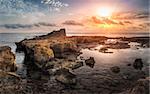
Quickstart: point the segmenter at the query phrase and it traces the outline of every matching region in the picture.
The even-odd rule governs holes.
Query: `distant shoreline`
[[[115,33],[107,34],[96,34],[86,33],[82,34],[76,33],[69,33],[65,34],[69,37],[73,36],[71,37],[78,36],[93,36],[106,37],[111,37],[115,38],[120,37],[125,37],[129,38],[136,37],[150,37],[150,33],[129,33],[119,34]],[[44,32],[42,33],[43,32],[36,33],[38,32],[32,33],[15,33],[17,32],[11,33],[13,32],[9,33],[10,32],[6,33],[0,33],[0,35],[3,34],[38,34],[45,35],[51,32]]]

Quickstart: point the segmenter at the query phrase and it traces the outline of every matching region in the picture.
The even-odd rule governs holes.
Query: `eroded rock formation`
[[[11,51],[11,48],[7,46],[2,46],[4,47],[0,47],[0,69],[4,71],[10,71],[8,72],[12,71],[15,71],[16,69],[15,56]]]

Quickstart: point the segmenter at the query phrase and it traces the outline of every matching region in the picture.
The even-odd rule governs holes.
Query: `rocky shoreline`
[[[105,43],[109,39],[113,39],[113,38],[101,37],[92,36],[88,37],[85,36],[81,37],[67,37],[65,29],[60,29],[60,30],[52,32],[46,35],[38,36],[32,39],[25,39],[19,42],[15,43],[17,47],[16,52],[25,52],[25,60],[24,62],[27,67],[27,77],[23,78],[15,73],[16,69],[15,56],[11,51],[11,48],[6,46],[4,47],[0,47],[0,79],[1,81],[0,86],[2,87],[0,90],[1,94],[50,94],[48,93],[57,94],[149,94],[148,84],[150,80],[148,75],[145,75],[144,71],[142,71],[143,65],[142,60],[136,60],[133,64],[133,70],[131,67],[132,74],[128,73],[127,76],[120,73],[121,69],[117,66],[110,68],[111,72],[109,70],[103,74],[97,74],[93,76],[90,80],[85,78],[85,79],[80,78],[85,75],[80,75],[80,71],[81,67],[88,66],[90,71],[95,65],[95,61],[93,57],[87,59],[77,58],[81,53],[80,50],[84,48],[89,48],[94,47],[99,44],[106,44],[99,52],[111,53],[107,51],[108,48],[115,49],[125,49],[130,47],[126,41],[131,42],[136,42],[141,43],[140,47],[149,47],[149,37],[129,38],[115,38],[119,40],[113,43]],[[101,79],[101,80],[96,82],[96,79]],[[125,71],[127,70],[123,70],[123,72]]]

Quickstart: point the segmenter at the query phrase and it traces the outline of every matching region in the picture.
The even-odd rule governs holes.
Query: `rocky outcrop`
[[[141,58],[139,58],[135,60],[133,64],[133,67],[138,70],[139,69],[140,71],[143,67],[143,63]]]
[[[44,66],[46,62],[47,63],[49,60],[50,62],[50,59],[54,58],[54,55],[53,50],[45,46],[36,45],[30,48],[31,47],[28,47],[26,49],[26,54],[25,52],[26,60],[34,62],[39,68],[42,68],[43,64]]]
[[[7,46],[2,46],[4,47],[0,47],[0,93],[3,94],[11,94],[9,93],[14,94],[16,94],[20,92],[19,89],[20,89],[20,85],[19,85],[21,80],[20,76],[18,76],[15,72],[17,68],[16,66],[15,59],[15,55],[11,52],[11,48]]]
[[[11,48],[7,46],[2,46],[4,47],[0,47],[0,70],[11,72],[10,71],[14,72],[12,71],[16,71],[17,66],[16,68],[15,57],[15,55],[11,52]]]
[[[8,72],[0,71],[0,94],[23,94],[21,93],[23,88],[25,88],[22,84],[21,86],[21,81],[22,81],[20,77],[21,76],[19,76],[16,74],[12,72]]]
[[[150,77],[148,77],[144,79],[139,79],[132,88],[124,92],[118,94],[149,94],[149,89]]]
[[[95,61],[93,57],[88,58],[90,59],[85,60],[85,64],[90,67],[93,68],[95,63]]]
[[[17,47],[16,51],[19,51],[17,52],[22,51],[26,51],[26,47],[28,44],[28,48],[30,46],[38,45],[36,44],[42,45],[40,44],[44,45],[48,45],[52,43],[54,43],[60,40],[64,40],[65,37],[66,39],[66,33],[65,29],[61,29],[57,31],[51,31],[53,32],[46,34],[48,35],[36,36],[35,38],[29,39],[25,39],[19,42],[17,42],[15,43]]]
[[[64,58],[66,54],[67,52],[67,54],[71,54],[75,52],[77,52],[77,47],[75,43],[70,41],[63,41],[65,42],[56,43],[51,45],[51,47],[54,52],[55,59],[56,58]]]
[[[109,69],[114,73],[119,73],[120,72],[120,68],[118,66],[114,66]]]
[[[128,93],[130,94],[149,94],[149,89],[150,77],[145,78],[147,79],[139,79],[135,85],[135,87],[131,89],[132,90]]]
[[[76,84],[76,76],[67,69],[64,68],[59,70],[56,72],[56,80],[61,83],[68,87],[69,85],[69,87]]]

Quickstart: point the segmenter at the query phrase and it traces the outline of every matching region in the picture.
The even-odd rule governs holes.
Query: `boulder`
[[[66,85],[64,86],[69,86],[69,87],[76,84],[76,75],[70,72],[68,69],[63,68],[59,70],[57,70],[56,75],[56,80],[62,84]]]
[[[109,69],[114,73],[119,73],[120,72],[120,68],[118,66],[114,66]]]
[[[2,46],[4,47],[0,47],[0,70],[12,72],[16,71],[17,67],[16,66],[15,59],[15,55],[14,55],[12,51],[11,53],[11,48],[7,46]]]
[[[61,66],[64,68],[73,70],[79,68],[83,66],[83,62],[81,61],[72,62],[68,61],[64,61]]]
[[[70,41],[65,41],[63,42],[59,42],[52,45],[51,46],[51,47],[54,52],[55,59],[56,58],[64,58],[64,56],[67,52],[68,54],[71,53],[77,52],[77,47],[75,43]]]
[[[149,89],[150,77],[147,77],[143,79],[140,79],[134,84],[132,88],[129,89],[124,92],[118,93],[121,94],[149,94]]]
[[[1,94],[16,94],[14,93],[16,89],[17,90],[20,91],[18,90],[19,88],[19,84],[21,80],[19,76],[17,74],[10,72],[8,72],[0,71],[0,90]]]
[[[45,66],[46,61],[47,62],[52,58],[54,58],[53,50],[45,46],[36,45],[30,48],[29,47],[25,50],[27,50],[25,54],[27,60],[33,61],[37,66],[41,68],[44,64]]]
[[[145,78],[147,79],[139,79],[135,85],[136,86],[131,89],[129,94],[149,94],[149,89],[150,77]]]
[[[104,47],[102,48],[100,48],[99,52],[106,53],[104,52],[108,51],[108,48]]]
[[[133,67],[138,70],[141,70],[143,67],[143,63],[141,58],[139,58],[135,60],[133,64]]]
[[[90,59],[85,60],[85,64],[90,67],[93,68],[95,63],[95,61],[93,57],[88,58]]]

